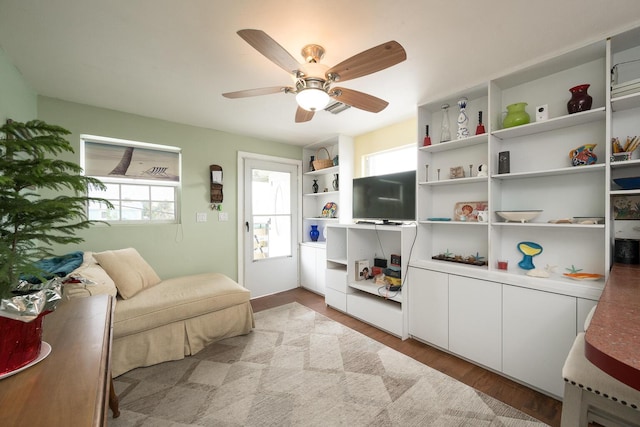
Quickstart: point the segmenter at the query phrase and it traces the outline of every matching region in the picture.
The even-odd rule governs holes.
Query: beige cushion
[[[584,331],[586,332],[590,324],[594,314],[597,307],[597,304],[593,306],[586,317],[584,325]]]
[[[63,287],[64,293],[68,298],[85,297],[101,294],[108,294],[114,297],[117,295],[117,289],[113,280],[106,272],[103,268],[99,266],[92,252],[86,251],[83,254],[83,263],[75,270],[68,275],[71,278],[79,280],[78,283],[65,282]]]
[[[120,295],[124,299],[130,298],[139,292],[147,288],[157,285],[161,280],[153,269],[134,248],[128,248],[124,249],[106,251],[93,254],[100,265],[114,281]]]
[[[606,373],[591,363],[585,356],[585,333],[581,332],[577,336],[566,360],[562,370],[562,374],[565,381],[575,386],[630,407],[636,410],[640,410],[640,392],[610,376]]]
[[[171,323],[185,320],[240,304],[248,302],[250,298],[250,292],[225,275],[218,273],[206,273],[190,276],[186,276],[165,280],[155,286],[144,290],[134,298],[118,301],[115,311],[114,328],[114,338],[120,337],[156,328]]]

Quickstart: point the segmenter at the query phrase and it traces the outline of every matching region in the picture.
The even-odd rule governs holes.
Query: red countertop
[[[585,355],[588,360],[605,372],[622,382],[640,391],[640,265],[615,264],[613,267],[585,336]]]

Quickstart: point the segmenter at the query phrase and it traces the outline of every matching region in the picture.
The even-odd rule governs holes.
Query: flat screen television
[[[416,171],[406,171],[396,173],[374,176],[353,179],[353,219],[362,222],[370,221],[399,222],[414,221],[416,217]]]

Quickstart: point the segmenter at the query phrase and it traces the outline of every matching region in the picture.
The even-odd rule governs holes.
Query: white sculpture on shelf
[[[458,126],[457,137],[459,139],[461,139],[469,137],[469,132],[468,125],[469,119],[466,113],[466,107],[468,100],[465,96],[459,99],[458,104],[460,110],[457,121]]]

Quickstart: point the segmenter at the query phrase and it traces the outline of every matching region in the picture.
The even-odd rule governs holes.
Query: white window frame
[[[416,170],[417,158],[417,152],[414,144],[410,144],[406,145],[400,146],[385,150],[369,153],[362,156],[362,169],[364,177],[375,175],[381,175],[412,170]],[[377,157],[384,158],[384,161],[391,165],[397,165],[397,162],[389,161],[389,155],[401,151],[406,151],[412,155],[412,158],[406,163],[406,168],[390,168],[387,170],[371,172],[371,164],[372,158]],[[403,167],[405,164],[402,163]]]
[[[140,200],[151,202],[151,187],[160,187],[173,188],[174,194],[174,218],[169,220],[165,219],[127,219],[123,220],[121,213],[117,216],[121,219],[111,220],[113,219],[101,220],[112,225],[125,224],[134,224],[138,225],[147,224],[177,224],[181,222],[180,212],[181,200],[182,160],[181,148],[177,147],[100,136],[80,134],[80,164],[83,170],[86,171],[86,150],[85,143],[90,143],[112,145],[116,145],[174,153],[178,154],[178,177],[177,181],[152,179],[129,178],[106,176],[94,176],[105,184],[114,184],[120,187],[123,185],[134,185],[148,188],[149,200]],[[118,202],[128,202],[129,200],[119,197]],[[87,215],[89,214],[88,210],[90,206],[87,206]],[[117,208],[121,209],[122,205]]]

